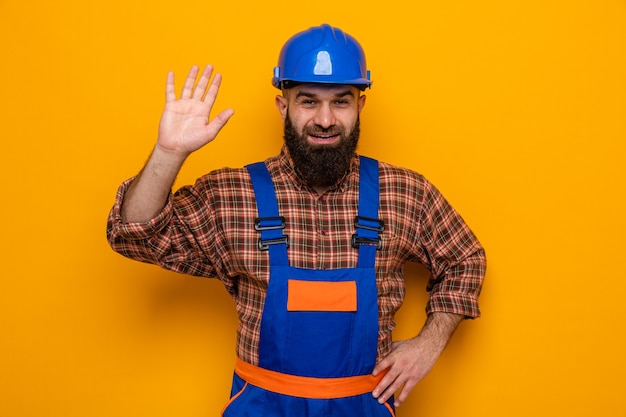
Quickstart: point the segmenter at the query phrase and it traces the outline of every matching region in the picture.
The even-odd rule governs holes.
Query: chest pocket
[[[288,291],[287,310],[292,312],[301,311],[350,312],[357,311],[357,286],[355,281],[330,282],[326,281],[312,281],[288,279]]]

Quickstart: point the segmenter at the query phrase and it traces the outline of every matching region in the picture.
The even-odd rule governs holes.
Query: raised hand
[[[206,65],[194,89],[195,82],[198,76],[199,70],[197,66],[192,67],[183,86],[180,99],[176,97],[173,72],[168,73],[166,85],[166,104],[160,121],[159,134],[156,146],[159,150],[175,154],[184,159],[190,154],[213,140],[234,113],[233,109],[225,109],[210,121],[210,114],[218,93],[221,81],[221,76],[218,72],[211,81],[213,70],[212,65]]]
[[[217,73],[209,83],[214,68],[207,64],[194,89],[199,70],[195,65],[190,71],[183,87],[180,99],[176,98],[174,83],[174,74],[170,72],[167,77],[166,90],[166,105],[161,118],[157,143],[145,166],[127,191],[121,210],[123,222],[145,222],[155,217],[164,207],[175,179],[187,156],[213,140],[234,113],[232,109],[225,109],[210,121],[210,114],[220,86],[221,76]]]

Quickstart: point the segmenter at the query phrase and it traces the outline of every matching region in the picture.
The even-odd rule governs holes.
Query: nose
[[[315,124],[325,129],[328,129],[336,124],[336,120],[334,112],[329,103],[325,103],[320,106],[315,116],[314,120]]]

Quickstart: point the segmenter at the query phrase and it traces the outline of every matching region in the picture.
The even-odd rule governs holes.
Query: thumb
[[[207,130],[212,139],[214,138],[226,124],[233,115],[235,110],[231,109],[225,109],[212,119],[207,126]]]

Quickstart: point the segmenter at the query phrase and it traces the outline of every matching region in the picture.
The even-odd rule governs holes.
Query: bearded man
[[[220,86],[221,76],[208,65],[200,75],[197,67],[192,68],[184,84],[180,98],[176,98],[173,73],[167,74],[166,101],[155,148],[140,175],[122,183],[108,220],[107,235],[112,248],[125,256],[186,274],[219,279],[233,298],[239,317],[237,353],[231,398],[223,409],[223,416],[390,416],[407,397],[410,391],[432,368],[458,324],[465,318],[479,317],[478,299],[485,271],[485,251],[467,225],[434,186],[418,173],[356,154],[359,132],[359,117],[367,98],[362,92],[371,85],[362,48],[354,38],[339,29],[324,25],[294,35],[283,47],[272,83],[283,92],[274,99],[284,123],[285,145],[278,156],[241,168],[216,170],[171,194],[174,179],[189,155],[212,141],[234,113],[230,108],[208,119]],[[415,338],[392,343],[394,315],[403,302],[405,291],[403,267],[408,260],[423,263],[431,272],[426,323]]]

